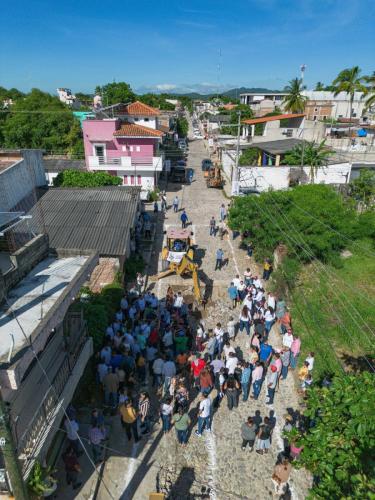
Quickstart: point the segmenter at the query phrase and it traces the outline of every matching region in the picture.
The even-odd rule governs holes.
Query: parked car
[[[178,142],[178,147],[181,149],[185,150],[187,147],[186,139],[179,139]]]
[[[178,182],[182,183],[186,181],[186,170],[185,166],[181,166],[177,165],[176,166],[172,166],[170,176],[172,182]]]
[[[212,161],[209,159],[204,159],[202,162],[202,170],[205,171],[209,170],[212,166]]]

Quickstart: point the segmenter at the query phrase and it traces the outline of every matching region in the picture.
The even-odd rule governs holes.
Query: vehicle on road
[[[187,143],[185,138],[183,138],[178,140],[178,147],[183,150],[187,149]]]
[[[193,261],[194,257],[193,234],[190,229],[186,229],[169,228],[166,233],[166,244],[163,248],[162,253],[162,271],[158,274],[157,279],[163,278],[171,274],[175,273],[180,276],[187,274],[191,274],[193,279],[193,289],[195,297],[198,303],[202,303],[202,296],[200,288],[200,284],[198,274],[198,264]]]
[[[178,165],[178,164],[171,167],[170,178],[172,182],[180,183],[184,183],[186,180],[186,164],[184,165]]]
[[[209,170],[212,166],[212,161],[209,159],[206,159],[202,160],[202,170],[205,171]]]
[[[206,170],[204,175],[206,179],[206,183],[208,188],[215,188],[222,189],[224,186],[224,180],[222,176],[221,169],[217,163],[216,162],[214,167],[213,165],[207,172]]]

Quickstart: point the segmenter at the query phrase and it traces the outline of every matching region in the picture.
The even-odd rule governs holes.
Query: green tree
[[[325,86],[322,82],[318,81],[316,85],[314,90],[317,91],[323,91],[325,90]]]
[[[310,181],[314,182],[315,175],[318,167],[322,166],[327,164],[329,157],[333,154],[332,150],[325,146],[325,140],[323,140],[319,143],[315,142],[316,141],[310,142],[304,141],[303,144],[297,146],[285,154],[285,156],[282,163],[286,165],[298,165],[302,166],[306,165],[310,166]]]
[[[35,88],[30,93],[15,102],[2,126],[2,146],[6,148],[31,148],[42,149],[60,154],[83,153],[83,147],[82,134],[79,122],[74,116],[71,110],[56,97]]]
[[[189,128],[189,125],[187,119],[183,117],[178,117],[177,119],[176,126],[177,132],[180,138],[181,137],[187,137]]]
[[[114,185],[114,186],[122,184],[122,179],[119,177],[110,175],[106,172],[88,172],[75,170],[66,170],[59,173],[55,178],[53,182],[55,187],[79,187],[83,188],[88,187],[94,187],[107,186]]]
[[[366,93],[367,89],[363,82],[363,78],[361,75],[361,69],[357,66],[353,66],[355,67],[345,69],[341,71],[332,83],[335,89],[334,94],[336,97],[340,92],[344,92],[349,95],[350,99],[350,120],[352,117],[354,96],[356,92],[361,92]]]
[[[244,149],[239,159],[239,164],[242,166],[254,165],[257,163],[258,157],[258,150],[259,149],[255,148]]]
[[[161,95],[149,93],[141,95],[138,96],[138,100],[144,103],[157,109],[168,110],[174,110],[175,106],[172,104],[166,101],[166,99],[165,95]]]
[[[294,433],[290,436],[300,446],[304,446],[298,461],[294,462],[294,466],[305,467],[311,471],[316,479],[310,497],[316,499],[373,499],[375,494],[375,386],[372,374],[366,372],[361,374],[351,375],[343,375],[335,377],[331,387],[327,388],[315,387],[310,390],[307,401],[307,408],[304,413],[310,422],[305,433],[301,432]]]
[[[369,76],[365,76],[363,79],[367,85],[365,95],[366,93],[367,98],[365,103],[366,107],[366,110],[370,108],[375,105],[375,70],[372,75]]]
[[[95,94],[99,94],[102,96],[103,106],[107,106],[119,103],[125,103],[134,102],[137,97],[133,91],[128,83],[124,82],[111,82],[113,83],[108,83],[102,86],[97,86],[95,89]]]
[[[238,124],[238,115],[241,111],[241,121],[246,119],[250,119],[254,117],[254,114],[250,107],[244,104],[239,104],[234,108],[230,112],[230,126],[223,126],[221,129],[221,133],[236,136],[238,133],[238,127],[234,126]]]
[[[359,177],[355,179],[350,183],[351,193],[355,198],[361,200],[367,207],[371,200],[375,195],[375,172],[369,169],[361,169]]]
[[[301,94],[305,88],[302,83],[302,79],[294,78],[288,83],[290,84],[285,87],[285,91],[290,94],[284,97],[283,103],[286,110],[295,113],[301,113],[305,110],[306,97]]]
[[[14,102],[21,98],[25,96],[25,94],[17,89],[15,88],[7,89],[3,87],[0,86],[0,105],[4,100],[8,99],[12,99]]]

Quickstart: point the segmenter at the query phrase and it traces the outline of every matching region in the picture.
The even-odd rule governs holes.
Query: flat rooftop
[[[59,298],[71,283],[91,256],[75,256],[63,258],[48,257],[34,267],[32,271],[8,293],[9,306],[5,302],[0,308],[0,362],[6,361],[11,344],[11,333],[14,338],[14,344],[12,357],[25,346],[27,342],[14,316],[16,316],[27,338],[29,339]],[[10,308],[14,311],[13,315]]]
[[[272,141],[252,143],[253,147],[271,154],[283,154],[291,150],[295,147],[303,143],[303,141],[298,139],[291,138],[285,139]]]

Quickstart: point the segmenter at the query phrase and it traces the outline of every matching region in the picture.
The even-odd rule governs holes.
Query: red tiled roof
[[[123,123],[120,129],[116,130],[113,135],[116,137],[161,137],[165,134],[162,131],[143,126],[130,123]]]
[[[251,125],[259,123],[264,123],[272,121],[282,120],[285,119],[300,118],[305,116],[305,114],[280,114],[282,115],[269,116],[265,116],[260,118],[250,119],[243,120],[242,123],[245,124]]]
[[[237,105],[236,104],[228,103],[229,104],[224,104],[222,107],[227,110],[231,110],[237,107]]]
[[[125,109],[126,109],[126,113],[129,115],[139,116],[156,116],[160,114],[160,111],[139,101],[135,102],[127,105]]]

